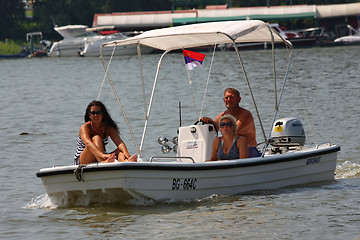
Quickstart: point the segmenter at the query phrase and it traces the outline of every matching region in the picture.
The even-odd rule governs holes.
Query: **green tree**
[[[25,20],[25,12],[24,5],[21,0],[0,0],[0,14],[1,18],[0,25],[0,40],[4,41],[6,39],[25,39],[25,35],[24,31],[23,24]]]
[[[53,29],[54,25],[61,26],[68,25],[81,24],[91,26],[94,18],[94,14],[99,13],[127,12],[134,11],[168,10],[171,10],[171,0],[149,0],[145,1],[137,0],[76,0],[36,0],[34,8],[34,21],[38,22],[41,30],[46,38],[55,39],[60,37]]]

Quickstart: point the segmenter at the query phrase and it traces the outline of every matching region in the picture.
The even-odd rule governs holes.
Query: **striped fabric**
[[[79,158],[81,154],[84,150],[85,149],[85,145],[81,138],[80,139],[80,135],[77,140],[77,147],[76,152],[74,158],[74,165],[79,165]],[[108,143],[109,142],[108,137],[107,137],[103,139],[104,150],[106,153],[106,146]]]

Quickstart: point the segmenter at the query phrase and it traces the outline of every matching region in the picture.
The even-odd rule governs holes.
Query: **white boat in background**
[[[107,38],[102,39],[97,41],[87,42],[84,44],[84,48],[79,52],[79,55],[83,57],[99,57],[100,55],[100,50],[101,46],[107,42],[117,40],[123,40],[128,38],[129,37],[122,33],[116,33],[114,34],[108,35]],[[119,55],[133,55],[137,54],[137,46],[135,45],[131,45],[129,46],[123,46],[117,47],[113,54],[113,49],[109,48],[104,49],[102,53],[104,55],[102,56]],[[154,49],[147,47],[143,47],[141,50],[141,54],[147,54],[151,53]]]
[[[289,41],[295,47],[310,47],[314,46],[323,35],[324,28],[320,27],[292,30],[287,30],[283,27],[276,23],[270,23],[269,26],[273,28],[281,37]],[[261,42],[263,43],[255,42],[249,42],[247,43],[240,43],[236,46],[242,49],[271,49],[271,42]],[[234,48],[232,44],[221,44],[218,48],[225,50],[233,50]],[[284,44],[280,43],[275,43],[275,47],[284,47]]]
[[[294,47],[310,47],[314,45],[322,35],[324,31],[324,29],[320,27],[302,29],[292,30],[286,30],[284,29],[276,23],[274,24],[275,23],[269,25],[276,30],[282,37],[290,41]]]
[[[133,135],[134,143],[138,150],[139,162],[101,163],[82,165],[56,166],[39,170],[36,175],[41,179],[47,193],[54,204],[68,205],[126,202],[130,200],[173,201],[193,200],[208,197],[214,194],[221,195],[233,195],[252,191],[273,189],[316,182],[333,180],[339,146],[328,143],[308,147],[304,146],[305,137],[304,128],[299,120],[292,118],[276,119],[281,99],[276,99],[274,118],[267,135],[259,115],[258,119],[265,142],[260,157],[233,160],[213,161],[205,161],[210,159],[212,143],[217,134],[213,125],[196,121],[194,125],[179,127],[178,136],[173,141],[177,153],[174,157],[160,156],[150,156],[145,160],[147,150],[144,146],[146,131],[149,126],[150,115],[161,66],[165,56],[170,52],[183,49],[213,45],[231,43],[235,45],[244,42],[281,42],[289,48],[288,63],[284,70],[283,86],[280,90],[282,96],[289,71],[292,57],[292,44],[281,36],[264,22],[255,20],[244,21],[214,22],[167,28],[149,31],[137,36],[120,41],[115,41],[104,44],[102,48],[134,45],[151,47],[163,51],[158,63],[150,99],[145,111],[143,133],[139,145]],[[241,59],[239,49],[235,48],[234,56],[234,60],[239,62],[243,74],[244,84],[248,85],[251,97],[253,96],[248,77]],[[104,58],[101,57],[110,82],[120,105],[120,99],[117,93]],[[165,138],[159,138],[165,154],[170,149]],[[252,97],[255,109],[258,114],[257,107],[254,97]],[[276,83],[276,74],[268,74],[271,79],[275,76]],[[270,57],[269,61],[275,61],[275,57]],[[129,131],[133,131],[128,123]],[[213,59],[216,52],[214,47]]]
[[[85,30],[88,28],[86,25],[69,25],[65,26],[59,27],[54,27],[54,30],[60,34],[64,38],[61,41],[52,43],[51,47],[48,53],[48,56],[53,57],[70,57],[79,56],[79,52],[83,49],[86,42],[90,42],[97,41],[103,38],[103,37],[91,31],[89,32]]]
[[[360,31],[358,30],[357,30],[350,25],[347,25],[347,26],[349,30],[349,35],[338,38],[334,40],[334,43],[340,45],[345,45],[360,44]]]
[[[121,33],[117,33],[106,35],[102,35],[97,33],[98,31],[111,28],[113,27],[109,27],[89,28],[85,25],[66,25],[68,26],[56,27],[53,29],[58,32],[63,38],[61,41],[52,43],[52,44],[48,53],[48,56],[63,57],[88,56],[95,56],[99,57],[100,53],[99,49],[103,43],[116,40],[122,40],[127,38],[127,36]],[[120,47],[116,49],[115,55],[132,55],[137,54],[136,46],[131,46],[129,47]],[[152,49],[148,48],[147,47],[148,51],[143,53],[149,53]]]

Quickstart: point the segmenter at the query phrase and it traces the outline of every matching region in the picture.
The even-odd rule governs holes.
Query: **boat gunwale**
[[[297,152],[292,152],[262,157],[244,159],[212,162],[184,163],[179,163],[175,165],[173,163],[155,162],[131,163],[109,164],[84,165],[82,172],[114,171],[115,170],[159,170],[182,171],[210,170],[214,170],[236,168],[240,168],[272,164],[276,163],[289,162],[298,160],[332,153],[340,151],[340,146],[336,145],[331,145],[329,147],[307,151]],[[73,174],[75,169],[81,165],[69,165],[74,168],[60,170],[55,167],[51,168],[45,168],[36,173],[36,177],[43,177],[67,174]]]

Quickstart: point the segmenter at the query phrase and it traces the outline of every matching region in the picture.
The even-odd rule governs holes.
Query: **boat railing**
[[[174,157],[168,156],[170,157],[164,156],[155,156],[151,157],[149,162],[151,162],[155,159],[165,159],[169,160],[173,159],[174,160],[179,161],[179,159],[189,159],[194,163],[195,163],[194,159],[191,157]]]
[[[330,146],[332,145],[328,142],[324,142],[322,143],[318,143],[315,148],[318,149],[320,149],[318,148],[322,145],[326,145]]]
[[[324,29],[325,28],[319,27],[313,27],[315,28],[311,28],[295,30],[296,32],[300,34],[304,37],[319,37],[323,35]]]

